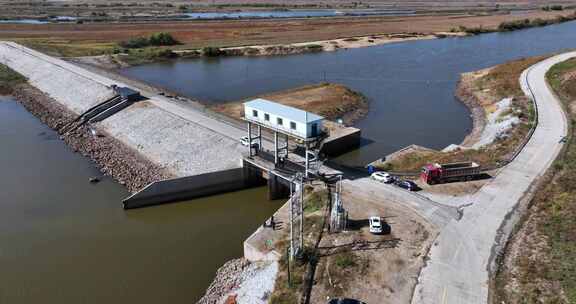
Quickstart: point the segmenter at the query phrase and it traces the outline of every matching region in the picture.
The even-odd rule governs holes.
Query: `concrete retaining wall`
[[[162,204],[218,194],[240,190],[263,185],[265,182],[263,178],[255,178],[255,176],[241,168],[209,173],[181,178],[167,180],[154,183],[123,201],[124,209],[130,209]]]
[[[361,139],[361,130],[356,128],[350,127],[340,129],[332,134],[326,140],[325,139],[320,152],[328,156],[337,156],[354,150],[360,147]]]

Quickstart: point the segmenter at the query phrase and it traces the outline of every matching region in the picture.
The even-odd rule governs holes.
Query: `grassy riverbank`
[[[456,96],[471,109],[474,127],[471,133],[464,141],[460,148],[447,152],[424,150],[404,154],[379,166],[384,170],[403,171],[417,171],[425,164],[434,162],[443,163],[462,161],[474,161],[484,166],[494,166],[509,159],[526,137],[534,122],[534,110],[530,101],[524,96],[518,80],[523,71],[544,57],[533,57],[514,61],[483,70],[464,74],[459,84]],[[509,129],[495,136],[485,130],[497,124],[513,118]],[[508,98],[513,99],[507,109],[499,109],[501,101]],[[483,145],[479,144],[492,140],[489,144]]]
[[[576,303],[576,220],[576,150],[574,143],[573,130],[576,117],[576,58],[554,66],[547,74],[548,82],[564,104],[569,117],[569,133],[564,151],[555,162],[548,175],[548,181],[537,193],[521,226],[509,243],[501,269],[496,278],[496,303]]]
[[[136,22],[98,22],[82,24],[0,24],[0,39],[17,41],[56,56],[71,57],[111,54],[119,43],[141,36],[148,36],[158,32],[168,32],[183,44],[169,48],[174,51],[187,50],[201,50],[207,47],[220,48],[250,46],[285,46],[293,52],[293,44],[309,42],[340,40],[356,37],[367,37],[365,46],[377,44],[378,40],[372,36],[407,35],[417,34],[421,36],[429,36],[435,33],[445,33],[451,30],[471,29],[478,28],[496,30],[503,24],[522,23],[528,18],[531,24],[540,25],[572,15],[571,11],[551,11],[534,10],[519,14],[508,14],[504,12],[482,15],[472,15],[466,12],[459,12],[446,15],[405,16],[399,17],[392,16],[336,18],[312,18],[277,20],[230,20],[208,21],[170,21],[160,20]],[[318,51],[316,47],[306,51]],[[439,34],[442,38],[447,34]],[[346,46],[346,42],[338,44]]]
[[[527,18],[518,20],[504,21],[496,27],[485,27],[481,25],[479,26],[471,27],[461,26],[457,28],[452,29],[453,32],[463,32],[474,35],[478,34],[496,32],[507,32],[530,28],[539,27],[567,22],[576,20],[576,12],[572,12],[574,13],[560,15],[550,18]]]
[[[0,64],[0,95],[7,95],[11,94],[14,87],[19,84],[26,82],[26,78],[20,74],[16,72],[4,65]]]

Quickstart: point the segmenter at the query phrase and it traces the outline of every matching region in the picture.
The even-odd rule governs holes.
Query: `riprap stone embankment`
[[[175,104],[161,97],[153,97],[133,104],[107,119],[89,126],[105,137],[92,136],[89,132],[77,132],[65,137],[66,142],[75,149],[89,156],[97,162],[104,171],[128,186],[129,190],[134,191],[152,181],[173,177],[180,177],[212,172],[239,167],[243,150],[236,137],[237,133],[227,134],[210,127],[211,119],[201,115],[191,108]],[[0,42],[0,62],[26,77],[29,84],[38,90],[21,90],[17,97],[34,114],[38,116],[51,127],[56,129],[88,109],[114,96],[112,85],[126,86],[123,84],[86,70],[70,63],[57,59],[10,42]]]

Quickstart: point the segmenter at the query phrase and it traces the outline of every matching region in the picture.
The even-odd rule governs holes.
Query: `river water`
[[[242,241],[282,204],[267,201],[264,187],[182,203],[128,211],[122,209],[121,200],[129,193],[121,186],[107,177],[97,184],[89,184],[88,178],[99,175],[99,171],[89,160],[70,150],[58,137],[56,133],[44,125],[17,103],[6,97],[0,97],[0,261],[0,303],[18,304],[23,303],[194,303],[202,294],[212,279],[217,268],[227,260],[242,256]]]
[[[3,96],[0,100],[0,277],[0,303],[192,303],[202,295],[217,268],[226,261],[242,254],[242,241],[281,204],[266,201],[264,188],[254,189],[182,203],[124,212],[119,201],[128,194],[125,189],[108,178],[97,184],[88,183],[88,177],[100,175],[97,168],[87,159],[73,152],[49,129],[15,102]],[[185,60],[147,65],[125,69],[122,73],[210,102],[216,103],[325,80],[343,83],[368,96],[372,108],[366,119],[358,122],[368,142],[360,150],[347,156],[351,160],[360,162],[373,159],[410,143],[439,148],[461,140],[472,126],[467,111],[452,95],[460,73],[489,66],[525,56],[544,54],[575,46],[576,22],[559,25],[510,33],[481,35],[476,37],[401,43],[339,52],[279,57],[243,57],[200,60]]]
[[[373,10],[369,9],[361,10],[343,10],[343,11],[324,9],[317,9],[315,10],[266,10],[248,11],[226,12],[207,12],[185,13],[186,16],[191,19],[209,20],[220,19],[258,19],[269,18],[273,19],[280,18],[299,18],[322,17],[353,16],[405,16],[414,15],[416,11],[408,10]]]
[[[341,158],[345,162],[357,165],[363,165],[410,144],[417,144],[432,148],[441,149],[450,144],[460,143],[472,127],[469,111],[453,96],[461,73],[476,70],[523,57],[545,54],[576,46],[576,23],[572,22],[557,25],[507,33],[496,33],[463,38],[452,38],[389,44],[365,48],[299,55],[268,57],[236,57],[201,59],[186,59],[136,66],[121,70],[122,74],[195,98],[207,103],[219,103],[238,100],[259,94],[324,81],[341,83],[365,95],[370,103],[370,111],[366,118],[357,123],[365,138],[365,146]]]

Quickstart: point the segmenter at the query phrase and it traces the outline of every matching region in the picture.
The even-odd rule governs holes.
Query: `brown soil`
[[[537,10],[523,14],[506,15],[472,16],[465,14],[436,16],[390,17],[338,18],[317,18],[282,20],[250,20],[216,21],[164,22],[122,23],[60,24],[31,25],[27,24],[0,24],[0,39],[27,38],[44,38],[66,40],[72,43],[82,41],[97,42],[121,41],[137,36],[143,36],[162,31],[169,32],[184,44],[178,48],[213,46],[230,46],[290,43],[334,39],[346,37],[400,33],[424,33],[447,32],[460,26],[471,28],[481,26],[485,28],[494,28],[504,21],[516,20],[528,18],[553,18],[558,15],[567,15],[570,11],[558,12],[546,12]]]
[[[363,96],[358,93],[353,91],[342,85],[322,83],[323,84],[311,85],[297,88],[258,96],[253,98],[263,98],[300,109],[323,116],[330,120],[335,120],[339,118],[343,118],[346,124],[351,124],[364,116],[368,110],[368,104]],[[212,106],[212,110],[229,116],[238,119],[243,118],[243,101],[217,105]]]
[[[100,168],[103,173],[111,176],[130,191],[134,192],[153,182],[173,177],[163,169],[155,165],[135,151],[128,148],[121,143],[109,136],[92,136],[88,128],[84,126],[73,132],[61,137],[74,151],[79,152],[83,155],[91,158]],[[77,116],[38,90],[27,84],[23,84],[13,88],[12,95],[30,112],[51,128],[57,130]]]
[[[462,74],[456,93],[457,98],[469,108],[473,123],[473,127],[470,133],[465,138],[460,146],[469,147],[478,142],[486,124],[486,113],[482,103],[483,99],[479,98],[475,85],[476,81],[487,73],[486,69],[481,71]]]
[[[368,303],[409,303],[420,270],[424,263],[424,258],[432,242],[435,230],[411,212],[397,207],[385,201],[376,200],[368,193],[351,192],[344,187],[343,199],[344,207],[349,214],[349,231],[336,234],[326,234],[320,244],[320,259],[316,271],[315,282],[310,303],[325,303],[327,298],[346,297],[358,299]],[[391,229],[391,233],[384,235],[374,235],[368,232],[368,220],[369,216],[381,216]]]

